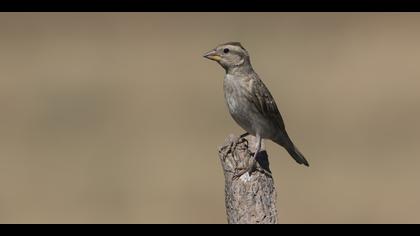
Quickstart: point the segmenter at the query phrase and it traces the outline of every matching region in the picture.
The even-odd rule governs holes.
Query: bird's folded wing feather
[[[250,80],[251,84],[250,88],[251,90],[249,100],[254,104],[257,109],[263,116],[275,121],[278,126],[283,130],[285,129],[283,119],[271,94],[260,78],[256,75]]]

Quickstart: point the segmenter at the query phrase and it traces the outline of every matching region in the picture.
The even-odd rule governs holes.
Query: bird
[[[229,42],[220,44],[213,49],[204,54],[204,58],[216,61],[225,71],[223,85],[225,101],[228,108],[229,112],[233,119],[246,133],[240,135],[238,140],[249,135],[256,136],[256,143],[255,152],[250,161],[251,164],[235,175],[235,177],[241,176],[247,172],[250,176],[256,165],[256,158],[261,149],[262,139],[268,139],[283,147],[298,164],[302,164],[309,167],[309,163],[291,140],[285,128],[284,122],[274,99],[270,92],[260,77],[253,69],[248,51],[244,48],[240,42]]]

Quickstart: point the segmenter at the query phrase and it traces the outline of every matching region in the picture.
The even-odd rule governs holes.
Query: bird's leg
[[[249,166],[248,171],[248,172],[250,176],[252,172],[256,166],[256,158],[259,153],[261,149],[262,139],[260,135],[258,135],[256,136],[257,140],[256,149],[254,154],[250,161],[251,161],[251,165]]]
[[[255,153],[254,154],[248,161],[248,166],[243,169],[236,174],[235,173],[234,178],[238,178],[247,172],[248,172],[249,176],[251,176],[251,174],[254,170],[256,166],[257,160],[256,162],[256,158],[261,149],[262,140],[261,136],[257,134],[256,137],[257,140]]]

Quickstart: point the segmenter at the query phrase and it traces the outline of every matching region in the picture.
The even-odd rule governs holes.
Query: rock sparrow
[[[297,163],[309,166],[307,161],[292,142],[287,133],[285,127],[282,117],[272,96],[269,91],[260,78],[251,66],[249,54],[239,42],[228,42],[218,46],[204,55],[205,58],[216,61],[225,69],[226,73],[224,80],[224,94],[227,105],[232,118],[247,132],[239,137],[244,137],[249,134],[254,135],[257,139],[256,151],[252,158],[251,165],[234,176],[239,177],[246,172],[250,173],[255,169],[257,155],[261,148],[262,139],[269,139],[285,148]]]

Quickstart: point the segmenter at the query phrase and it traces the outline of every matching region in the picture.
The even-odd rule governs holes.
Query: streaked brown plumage
[[[257,137],[257,146],[252,165],[245,171],[252,172],[255,164],[255,159],[260,149],[262,139],[269,139],[284,147],[295,160],[300,164],[309,165],[305,158],[298,150],[292,142],[287,134],[283,120],[272,95],[252,67],[250,61],[249,54],[241,44],[237,42],[228,42],[218,46],[204,55],[206,58],[217,61],[225,70],[226,74],[224,80],[224,90],[226,102],[232,117],[246,132]]]

